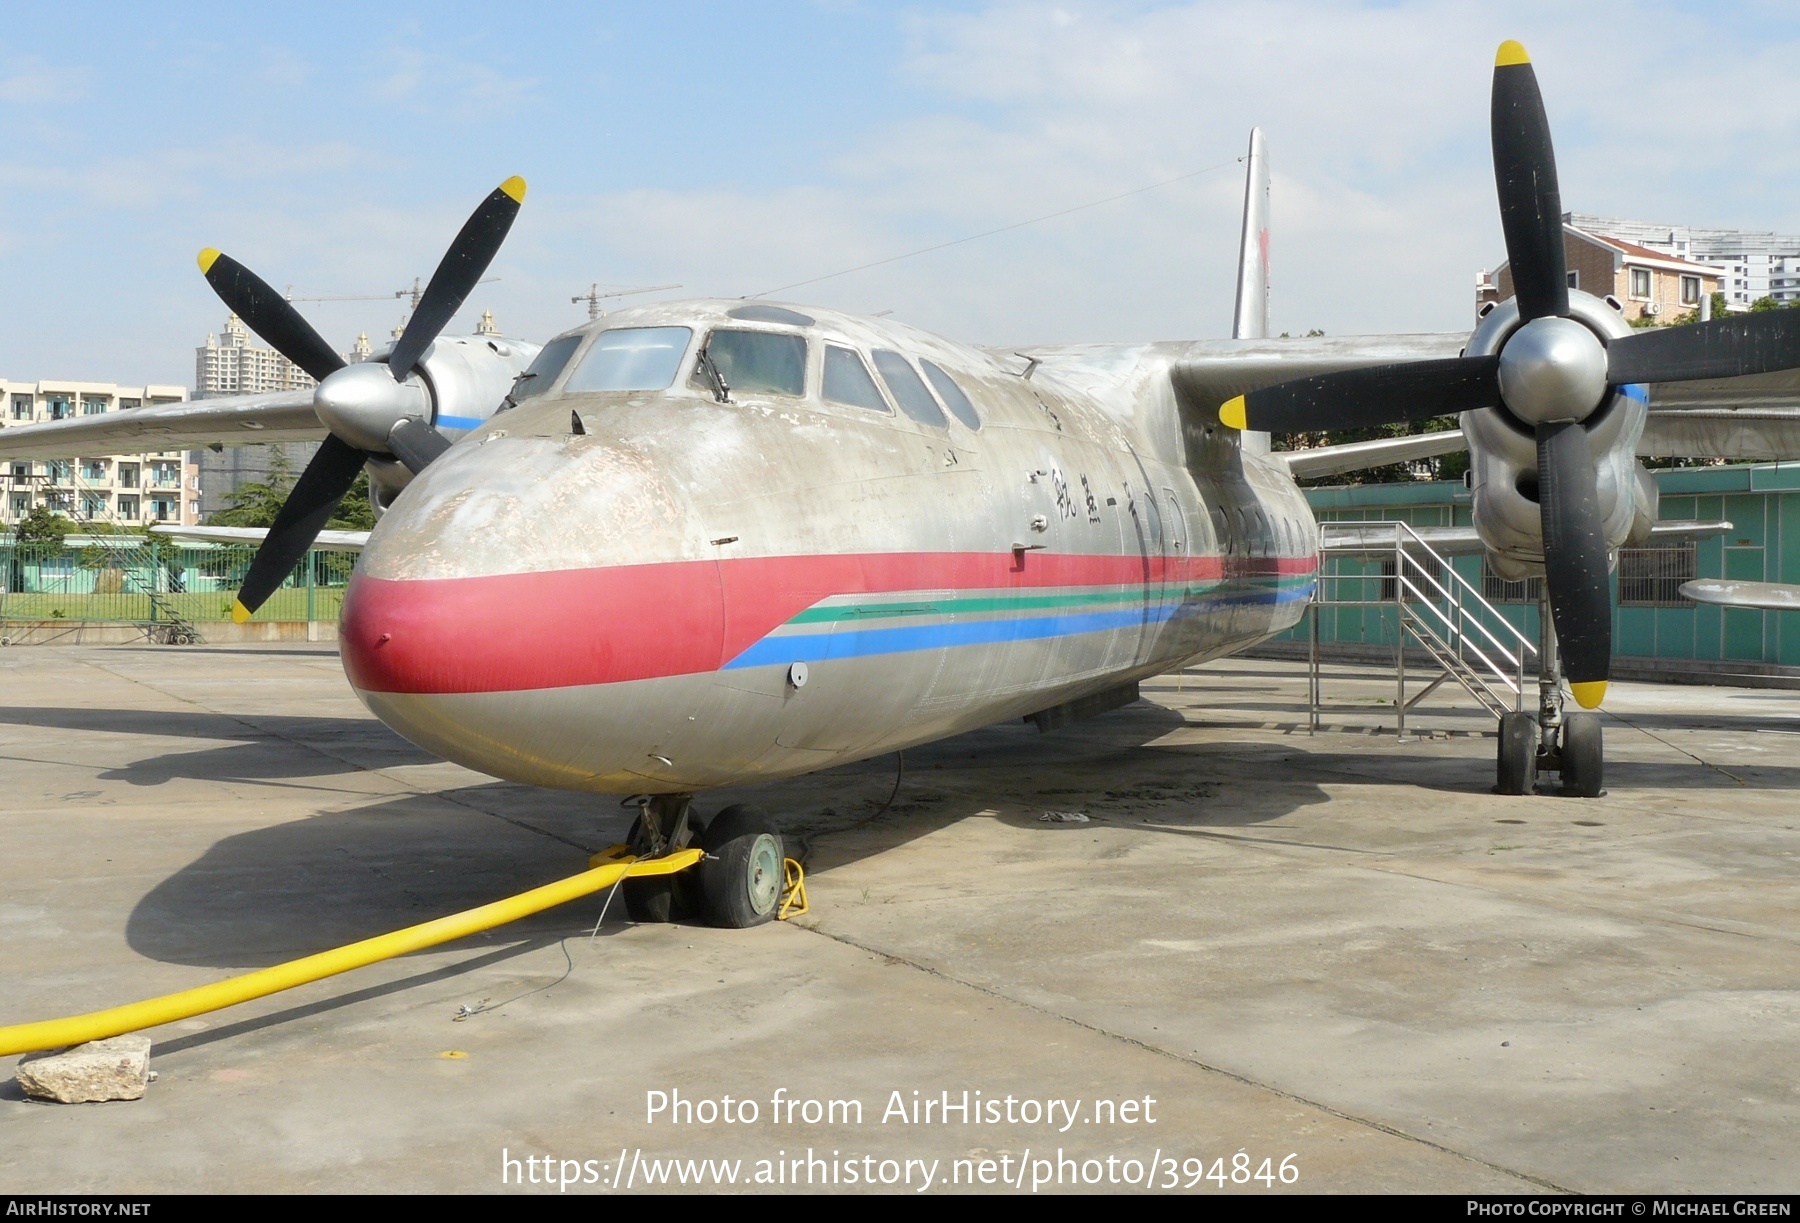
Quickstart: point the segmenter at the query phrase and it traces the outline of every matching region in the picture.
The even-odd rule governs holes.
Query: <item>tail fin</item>
[[[1270,179],[1261,128],[1252,128],[1247,157],[1246,183],[1233,335],[1237,339],[1267,339],[1269,327],[1269,219]],[[1268,453],[1271,445],[1269,434],[1251,432],[1240,435],[1240,447],[1256,453]]]
[[[1247,339],[1267,338],[1269,313],[1269,211],[1270,181],[1261,128],[1253,128],[1250,134],[1236,303],[1232,338]]]

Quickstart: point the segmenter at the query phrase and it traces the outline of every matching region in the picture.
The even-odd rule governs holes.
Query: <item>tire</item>
[[[693,907],[687,895],[687,890],[678,883],[680,876],[650,876],[625,879],[620,887],[627,912],[632,921],[640,923],[667,923],[681,921],[693,916]]]
[[[1506,795],[1522,795],[1534,793],[1537,768],[1538,728],[1536,718],[1530,713],[1516,712],[1503,715],[1500,725],[1497,759],[1497,792]]]
[[[1571,713],[1566,716],[1562,734],[1561,763],[1561,790],[1566,795],[1589,798],[1600,797],[1603,792],[1603,735],[1600,715],[1592,713]]]
[[[783,888],[785,851],[782,837],[764,811],[747,805],[734,805],[720,812],[704,830],[699,842],[707,855],[696,868],[703,911],[710,923],[725,928],[741,929],[763,924],[775,918]]]

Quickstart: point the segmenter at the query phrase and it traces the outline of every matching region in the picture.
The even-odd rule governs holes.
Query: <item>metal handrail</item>
[[[1397,616],[1395,707],[1398,733],[1404,737],[1406,711],[1452,677],[1489,713],[1500,717],[1509,707],[1523,708],[1526,658],[1538,655],[1538,647],[1493,607],[1476,587],[1405,522],[1373,524],[1394,527],[1392,596]],[[1326,587],[1350,580],[1347,574],[1325,574],[1321,555],[1320,578],[1314,589],[1311,651],[1313,726],[1318,727],[1321,704],[1318,643],[1319,607],[1369,604],[1370,600],[1325,599]],[[1444,670],[1410,701],[1406,699],[1405,653],[1411,636]],[[1493,618],[1509,637],[1500,636],[1485,620]],[[1435,575],[1425,558],[1439,565]],[[1380,556],[1386,548],[1365,550]],[[1486,619],[1478,613],[1484,609],[1491,614]]]

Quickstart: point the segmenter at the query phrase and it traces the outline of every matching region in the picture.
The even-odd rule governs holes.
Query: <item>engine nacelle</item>
[[[1462,412],[1459,422],[1469,445],[1473,525],[1489,551],[1495,573],[1511,581],[1543,573],[1542,521],[1537,495],[1537,447],[1533,428],[1502,407]],[[1597,470],[1597,491],[1609,555],[1626,544],[1646,540],[1657,515],[1656,486],[1638,462],[1635,454],[1646,420],[1647,404],[1642,387],[1613,387],[1606,400],[1582,422]],[[1495,355],[1521,324],[1516,298],[1500,302],[1480,320],[1464,353],[1469,356]],[[1569,295],[1572,317],[1600,337],[1603,344],[1632,332],[1628,324],[1607,302],[1571,288]]]
[[[453,442],[484,423],[497,411],[517,380],[535,358],[541,346],[500,336],[439,336],[426,350],[414,375],[422,382],[430,413],[426,419]],[[371,504],[378,516],[411,481],[413,473],[393,458],[373,457],[367,463],[371,488]],[[383,362],[391,350],[391,345],[370,355],[368,361]]]

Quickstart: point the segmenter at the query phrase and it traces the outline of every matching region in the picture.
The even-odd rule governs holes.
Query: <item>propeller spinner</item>
[[[201,251],[198,261],[204,277],[227,306],[264,341],[318,381],[313,408],[330,433],[296,483],[258,550],[233,607],[233,619],[246,622],[302,559],[370,457],[394,456],[415,474],[451,444],[429,421],[431,401],[415,370],[426,351],[461,306],[497,253],[516,217],[526,191],[525,181],[516,175],[503,182],[476,209],[448,248],[384,367],[372,364],[347,365],[287,300],[247,268],[213,248]]]
[[[1537,80],[1524,46],[1510,39],[1498,48],[1492,88],[1491,133],[1499,211],[1522,325],[1507,338],[1498,354],[1370,367],[1283,383],[1233,399],[1221,407],[1221,420],[1232,428],[1277,432],[1364,427],[1500,406],[1533,430],[1537,446],[1537,482],[1547,590],[1569,687],[1583,708],[1596,708],[1605,695],[1610,662],[1609,558],[1597,487],[1597,468],[1582,423],[1622,385],[1730,377],[1800,367],[1800,311],[1738,315],[1684,326],[1640,331],[1608,341],[1576,319],[1567,283],[1560,195],[1549,126]]]

